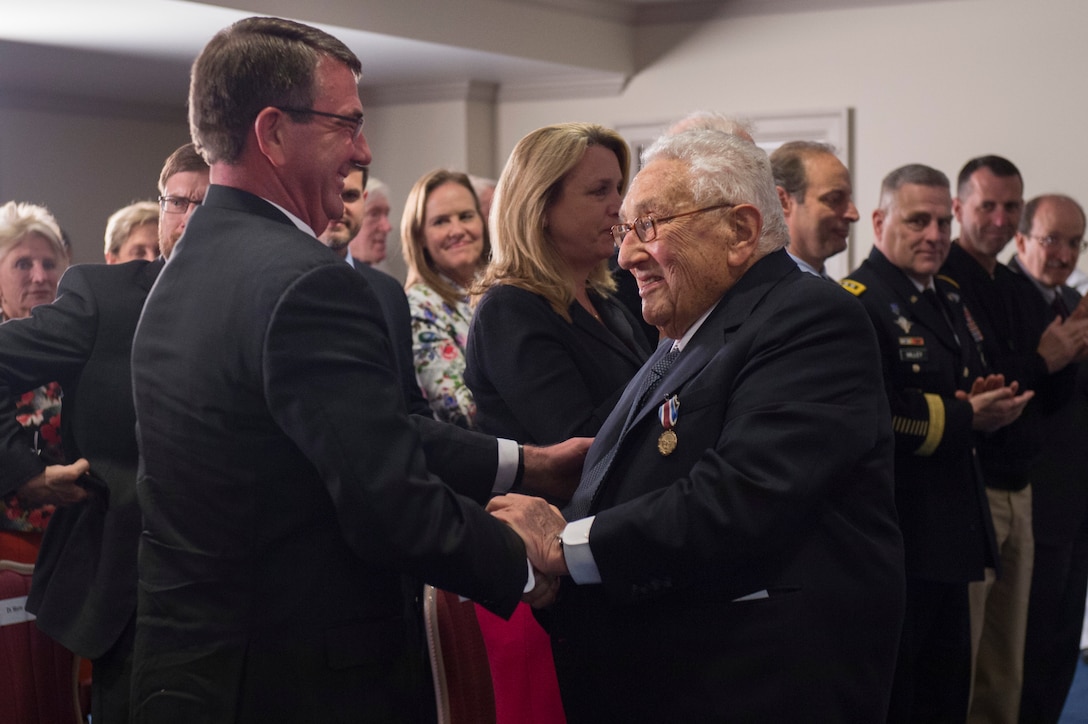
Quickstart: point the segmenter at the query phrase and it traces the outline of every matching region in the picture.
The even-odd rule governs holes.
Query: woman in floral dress
[[[480,212],[478,200],[467,175],[449,170],[436,170],[420,178],[409,193],[401,225],[404,256],[408,269],[406,292],[411,313],[414,363],[418,380],[436,419],[473,429],[477,409],[471,392],[464,382],[465,348],[472,313],[468,302],[467,289],[488,257],[489,244],[486,226]]]
[[[0,206],[0,321],[29,316],[33,306],[53,302],[60,277],[67,266],[67,257],[56,221],[44,207],[22,203],[10,202]],[[0,558],[31,563],[35,561],[42,534],[53,510],[53,505],[28,506],[14,490],[0,490]],[[34,446],[42,456],[54,461],[61,461],[60,432],[61,388],[56,382],[23,394],[17,401],[15,415],[27,432],[27,444]]]

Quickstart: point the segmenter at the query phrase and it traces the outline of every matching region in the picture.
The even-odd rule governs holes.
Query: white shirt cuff
[[[498,461],[496,475],[492,490],[492,494],[499,495],[509,493],[516,479],[519,457],[518,443],[513,440],[497,438]]]
[[[592,584],[597,584],[601,582],[601,576],[589,545],[590,531],[595,517],[589,517],[568,523],[560,535],[563,545],[564,557],[567,567],[572,579],[579,585]]]

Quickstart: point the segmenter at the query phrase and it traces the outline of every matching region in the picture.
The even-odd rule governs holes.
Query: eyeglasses
[[[165,213],[171,213],[182,214],[187,212],[191,206],[197,206],[202,204],[202,200],[196,200],[181,196],[159,196],[158,200],[161,211]]]
[[[289,107],[276,107],[277,109],[290,114],[309,115],[313,115],[331,118],[339,120],[351,125],[352,129],[352,141],[356,140],[361,136],[365,118],[363,114],[356,116],[348,116],[319,111],[313,109],[309,109]]]
[[[1052,235],[1040,236],[1032,235],[1028,235],[1028,237],[1039,242],[1044,248],[1056,248],[1063,245],[1078,254],[1088,248],[1088,245],[1083,238],[1072,238],[1064,241],[1061,237]]]
[[[656,218],[652,215],[638,217],[631,222],[612,226],[611,230],[616,248],[620,248],[626,235],[633,230],[641,242],[648,243],[656,239],[657,235],[656,223],[664,223],[679,218],[713,210],[732,207],[736,204],[726,203],[719,204],[665,217]]]

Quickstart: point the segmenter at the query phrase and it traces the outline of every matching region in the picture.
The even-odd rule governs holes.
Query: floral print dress
[[[454,305],[449,305],[434,289],[417,282],[406,291],[411,315],[413,358],[417,379],[436,419],[473,429],[476,407],[471,391],[464,382],[465,360],[465,349],[472,313],[466,295]]]
[[[23,394],[16,404],[16,418],[34,438],[35,445],[45,460],[59,462],[64,460],[60,442],[61,386],[54,382]],[[0,530],[27,532],[43,531],[54,510],[53,504],[27,510],[22,507],[14,494],[0,502]]]

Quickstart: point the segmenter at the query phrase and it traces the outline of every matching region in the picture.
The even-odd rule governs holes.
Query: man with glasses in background
[[[1015,239],[1017,253],[1007,267],[1026,281],[1027,293],[1023,306],[1035,315],[1036,328],[1063,342],[1061,357],[1067,363],[1051,370],[1039,396],[1034,417],[1037,427],[1034,459],[1029,471],[1032,484],[1035,555],[1029,602],[1019,721],[1032,724],[1058,721],[1075,673],[1088,577],[1088,369],[1083,361],[1088,354],[1088,309],[1078,293],[1065,285],[1084,247],[1085,215],[1078,202],[1064,195],[1043,195],[1026,203]]]

